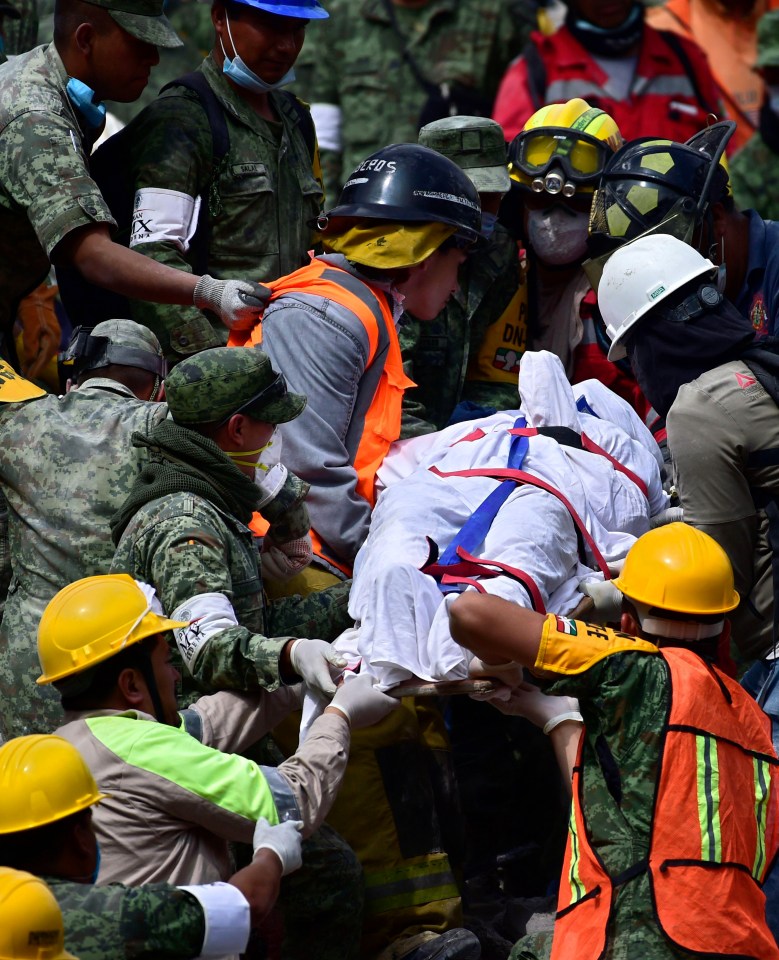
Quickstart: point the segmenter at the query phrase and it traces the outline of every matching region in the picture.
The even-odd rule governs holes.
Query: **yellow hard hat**
[[[170,620],[153,612],[149,600],[134,579],[127,574],[113,574],[85,578],[70,584],[58,592],[47,605],[38,628],[38,655],[43,673],[36,682],[40,684],[48,684],[85,671],[149,636],[166,631],[187,626],[186,622]]]
[[[64,949],[64,930],[61,910],[53,894],[45,882],[29,873],[0,867],[0,960],[78,960]]]
[[[20,375],[6,361],[0,361],[0,403],[11,403],[39,397],[45,395],[46,391]]]
[[[13,739],[0,746],[0,794],[2,798],[2,814],[0,818],[0,835],[17,832],[44,826],[91,807],[107,796],[100,792],[90,771],[78,750],[65,739],[54,735],[28,735]]]
[[[575,98],[564,103],[551,104],[541,108],[529,118],[522,132],[515,137],[509,148],[510,170],[511,179],[522,188],[538,193],[546,192],[570,197],[577,193],[593,191],[609,156],[622,145],[623,140],[616,122],[601,109],[592,107],[583,99]]]
[[[622,572],[613,584],[628,598],[659,609],[694,615],[723,614],[735,608],[739,602],[739,594],[735,591],[732,566],[726,553],[712,537],[685,523],[676,522],[657,528],[640,537],[628,553]]]

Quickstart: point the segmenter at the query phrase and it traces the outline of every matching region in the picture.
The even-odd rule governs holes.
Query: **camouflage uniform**
[[[296,65],[298,80],[293,90],[311,104],[321,143],[327,201],[333,204],[346,174],[355,169],[364,158],[390,143],[415,142],[427,96],[403,56],[403,43],[394,30],[383,0],[331,0],[327,7],[331,17],[311,32]],[[488,115],[501,77],[512,58],[519,54],[535,22],[535,4],[522,0],[431,0],[420,7],[394,7],[399,29],[409,40],[408,49],[425,75],[435,85],[461,83],[483,102],[482,109],[460,107],[460,112]],[[340,142],[320,124],[322,104],[340,108]]]
[[[199,67],[222,106],[229,136],[229,148],[218,169],[214,170],[211,128],[195,93],[181,88],[167,91],[136,118],[122,136],[127,138],[129,180],[136,191],[137,212],[130,244],[137,252],[187,272],[206,272],[220,279],[270,280],[292,272],[307,262],[307,251],[313,243],[309,223],[321,211],[322,187],[313,172],[314,164],[295,108],[285,93],[273,92],[268,96],[282,123],[272,123],[260,117],[230,85],[211,55]],[[226,343],[227,329],[220,324],[212,325],[197,308],[135,301],[132,307],[134,318],[154,330],[171,360]],[[146,191],[175,191],[194,199],[199,197],[208,205],[207,261],[194,267],[198,243],[171,239],[170,217],[166,222],[166,239],[153,223],[156,212],[163,209],[166,198]],[[176,216],[174,232],[188,233]]]
[[[585,744],[582,758],[583,778],[583,808],[589,835],[610,876],[616,876],[648,855],[662,734],[670,706],[670,683],[668,667],[662,658],[643,652],[611,653],[582,673],[559,677],[544,692],[577,697],[585,724]],[[653,916],[649,877],[646,870],[617,889],[606,947],[601,960],[665,960],[690,956],[686,951],[674,949],[655,923],[646,921]],[[527,936],[515,945],[509,960],[545,960],[550,956],[552,933]],[[601,759],[607,752],[613,757],[621,798],[617,802],[604,774]],[[590,633],[586,648],[591,651],[597,637],[612,635],[609,630],[576,622],[577,634]]]
[[[15,307],[18,300],[36,287],[48,275],[52,250],[71,230],[103,223],[113,225],[114,220],[97,186],[90,177],[87,159],[97,134],[82,126],[66,94],[67,73],[54,44],[33,49],[0,67],[0,334],[8,338],[15,319]]]
[[[36,0],[13,0],[12,6],[19,14],[19,18],[13,18],[6,15],[3,19],[2,24],[5,54],[16,55],[30,51],[37,44],[38,24],[38,9]]]
[[[510,330],[509,345],[518,346],[513,341],[514,327],[526,331],[526,318],[518,313],[514,323],[504,314],[523,283],[517,244],[501,224],[497,224],[488,248],[471,256],[460,270],[460,288],[434,321],[421,323],[405,315],[399,333],[405,372],[418,385],[404,394],[401,439],[432,432],[445,427],[460,401],[469,401],[481,408],[514,409],[519,403],[516,383],[488,381],[480,371],[478,363],[482,346],[488,335],[488,328],[501,322]]]
[[[779,191],[768,187],[779,183],[779,137],[775,148],[769,146],[758,131],[735,156],[730,163],[730,180],[737,206],[742,209],[749,208],[756,209],[764,220],[779,220]],[[774,117],[774,122],[779,129],[779,117]]]
[[[80,578],[108,572],[113,555],[109,519],[125,498],[146,454],[128,442],[133,430],[147,431],[166,416],[167,406],[138,400],[126,386],[109,379],[95,378],[63,397],[49,395],[21,404],[0,404],[0,482],[9,506],[9,533],[13,572],[0,633],[0,733],[8,737],[50,730],[62,721],[58,696],[50,687],[36,686],[35,679],[40,673],[36,649],[36,627],[47,603],[59,589]]]
[[[767,98],[761,107],[759,129],[736,154],[730,162],[730,179],[737,205],[742,209],[753,208],[766,220],[779,220],[779,193],[775,187],[779,176],[779,114],[775,105],[773,111]],[[763,14],[757,25],[757,40],[758,54],[755,67],[771,70],[771,78],[767,81],[775,83],[779,75],[779,9]]]
[[[197,957],[200,953],[205,934],[205,921],[203,909],[193,895],[168,884],[154,884],[138,887],[128,887],[118,884],[96,886],[44,876],[62,911],[65,930],[65,948],[82,960],[129,960],[134,957],[177,958]]]

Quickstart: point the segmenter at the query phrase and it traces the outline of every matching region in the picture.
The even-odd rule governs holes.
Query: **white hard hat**
[[[607,359],[613,361],[625,358],[624,338],[641,317],[666,297],[692,280],[717,270],[714,264],[685,242],[669,235],[657,234],[639,238],[621,247],[611,255],[606,263],[598,289],[598,304],[611,341]]]

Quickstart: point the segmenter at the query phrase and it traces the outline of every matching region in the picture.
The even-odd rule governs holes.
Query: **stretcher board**
[[[497,685],[495,681],[488,679],[464,679],[447,681],[429,682],[418,680],[409,680],[385,691],[390,696],[397,698],[408,696],[445,696],[476,693],[485,694],[494,690]]]

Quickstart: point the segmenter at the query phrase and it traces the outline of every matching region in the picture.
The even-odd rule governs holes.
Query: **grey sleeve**
[[[290,389],[308,396],[308,406],[297,419],[282,426],[284,463],[312,487],[306,501],[313,529],[341,557],[351,563],[367,534],[371,506],[356,492],[357,476],[352,464],[353,451],[349,450],[349,434],[359,397],[360,381],[366,367],[368,352],[367,336],[362,325],[349,311],[327,303],[325,312],[296,303],[267,310],[263,320],[263,349],[286,378]]]

